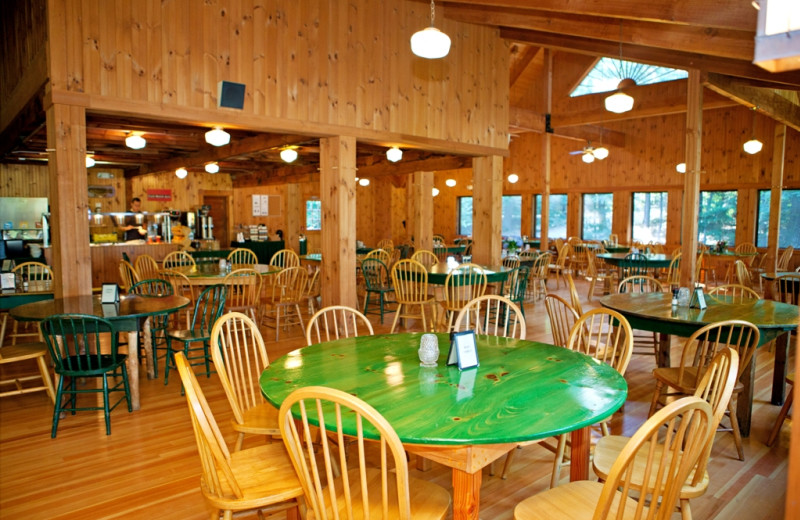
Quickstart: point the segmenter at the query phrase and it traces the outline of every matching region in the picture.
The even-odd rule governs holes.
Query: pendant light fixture
[[[358,184],[363,187],[369,186],[370,184],[370,180],[367,178],[361,178],[358,180]]]
[[[185,168],[181,167],[181,168],[176,169],[175,173],[176,175],[179,179],[183,179],[187,177],[188,173],[188,172]]]
[[[389,161],[393,162],[397,162],[401,160],[403,155],[402,151],[399,147],[395,146],[390,148],[386,151],[386,156]]]
[[[623,113],[629,111],[633,108],[634,100],[631,96],[619,90],[635,84],[635,81],[629,78],[622,78],[617,87],[618,91],[610,96],[606,97],[604,102],[606,110],[616,113]],[[620,21],[619,52],[619,61],[622,62],[622,24]]]
[[[676,165],[676,171],[683,174],[684,173],[686,173],[686,163],[680,163]]]
[[[296,160],[298,156],[298,153],[294,147],[286,147],[280,151],[280,155],[281,159],[285,162],[290,163]]]
[[[756,106],[752,106],[753,115],[752,126],[751,139],[743,144],[743,148],[745,152],[752,155],[757,153],[761,151],[763,147],[763,143],[755,138],[755,116],[757,108]]]
[[[86,155],[85,160],[85,162],[86,168],[90,168],[94,166],[95,166],[96,162],[94,158],[90,155]]]
[[[457,185],[457,181],[456,180],[451,178],[452,179],[447,179],[445,182],[446,186],[450,187],[454,187]]]
[[[207,143],[217,147],[222,146],[229,144],[230,140],[230,134],[225,131],[220,127],[216,127],[211,130],[205,133],[205,139]]]
[[[507,179],[509,183],[514,184],[518,182],[519,178],[519,177],[517,174],[513,173],[509,175],[508,175]]]
[[[137,134],[131,134],[126,137],[125,142],[127,147],[138,150],[144,148],[146,145],[146,141],[141,135]]]
[[[220,168],[219,167],[218,163],[214,162],[210,162],[212,163],[207,163],[205,166],[205,171],[210,174],[214,174],[218,173]]]
[[[447,35],[438,29],[434,27],[435,9],[434,1],[431,0],[431,25],[428,27],[413,34],[410,40],[411,49],[414,54],[420,57],[428,59],[437,59],[445,57],[449,52],[451,41]]]

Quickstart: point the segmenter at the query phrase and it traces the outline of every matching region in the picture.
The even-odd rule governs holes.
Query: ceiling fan
[[[592,147],[591,142],[587,140],[587,146],[581,150],[577,150],[570,152],[570,155],[574,155],[581,154],[581,159],[586,163],[592,163],[595,159],[602,160],[608,157],[609,153],[608,149],[602,145],[598,147]]]

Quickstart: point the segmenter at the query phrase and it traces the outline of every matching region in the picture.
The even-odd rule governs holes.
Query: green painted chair
[[[207,378],[211,376],[211,359],[209,347],[210,343],[212,328],[223,312],[226,294],[226,287],[220,283],[208,287],[202,292],[196,301],[189,329],[168,329],[166,334],[167,342],[167,360],[165,364],[165,374],[164,385],[168,384],[170,365],[174,363],[174,352],[172,341],[179,341],[182,345],[179,351],[184,353],[191,366],[204,366]],[[194,343],[201,343],[202,347],[189,347]]]
[[[507,288],[504,292],[507,298],[519,307],[523,317],[525,316],[524,305],[526,295],[528,279],[531,270],[526,266],[522,266],[512,270],[507,277],[505,284]]]
[[[166,357],[167,343],[166,333],[169,326],[169,319],[170,313],[154,315],[151,319],[150,329],[154,372],[154,376],[158,377],[158,362],[159,358],[158,351],[159,342],[163,344],[165,353],[163,357]],[[134,284],[129,290],[129,294],[134,294],[153,297],[169,296],[174,294],[173,286],[168,280],[157,279],[151,279],[143,280]]]
[[[391,285],[388,268],[382,261],[376,258],[366,258],[361,263],[361,269],[365,281],[366,291],[364,306],[364,314],[368,314],[368,307],[370,302],[371,294],[376,294],[378,299],[381,323],[384,324],[384,319],[385,305],[388,301],[385,295],[394,291]]]
[[[69,412],[73,415],[78,411],[103,410],[107,435],[111,434],[110,412],[123,401],[127,402],[128,412],[132,410],[126,365],[127,355],[118,353],[117,334],[112,324],[107,320],[94,316],[74,314],[63,314],[49,317],[41,322],[41,330],[55,367],[55,372],[58,376],[51,437],[56,437],[60,417],[62,413]],[[78,394],[102,393],[103,399],[102,406],[78,406]],[[78,385],[78,380],[85,378],[102,378],[101,388],[92,388],[84,384]],[[110,402],[112,392],[119,392],[123,394],[115,403]],[[109,376],[113,377],[111,386],[109,382]]]

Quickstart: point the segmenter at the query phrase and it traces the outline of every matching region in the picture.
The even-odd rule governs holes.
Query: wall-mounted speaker
[[[244,104],[245,90],[245,84],[238,83],[227,81],[220,81],[218,91],[218,106],[227,108],[242,109]]]

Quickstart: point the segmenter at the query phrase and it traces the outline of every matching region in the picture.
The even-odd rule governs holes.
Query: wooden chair
[[[568,245],[570,245],[570,252],[569,257],[570,268],[573,273],[581,273],[585,274],[586,272],[588,261],[587,255],[590,248],[589,248],[588,244],[578,241],[574,241]]]
[[[411,258],[411,259],[421,264],[428,270],[439,263],[439,259],[436,254],[429,250],[421,250],[423,249],[415,251]]]
[[[724,303],[732,303],[736,304],[752,302],[761,299],[760,295],[752,289],[746,286],[738,284],[728,284],[717,286],[709,290],[709,296],[723,295],[729,298],[715,298],[715,300]]]
[[[520,263],[520,257],[516,255],[506,255],[502,260],[502,266],[507,268],[512,269],[519,267]]]
[[[776,295],[778,301],[794,305],[798,305],[798,301],[800,294],[800,273],[781,274],[775,281]]]
[[[171,269],[175,267],[185,267],[187,266],[192,267],[196,266],[195,259],[185,251],[173,251],[165,256],[162,262],[162,269]]]
[[[249,266],[253,266],[258,263],[257,255],[252,250],[245,248],[236,248],[229,253],[227,257],[227,261],[234,265]]]
[[[309,317],[316,311],[316,306],[319,300],[321,300],[321,269],[318,268],[313,270],[307,281],[307,288],[304,296],[307,302]]]
[[[226,312],[241,312],[247,314],[255,321],[257,320],[260,308],[260,301],[262,280],[262,276],[253,268],[241,268],[233,271],[226,275],[223,281],[223,285],[227,287],[225,302]]]
[[[530,281],[527,285],[527,292],[530,296],[531,300],[535,301],[545,296],[547,292],[547,288],[546,284],[549,273],[549,267],[551,264],[551,255],[547,251],[537,256],[532,267],[529,272]]]
[[[644,254],[638,253],[630,253],[625,256],[624,261],[628,265],[622,268],[622,272],[621,276],[623,279],[631,276],[642,275],[649,275],[648,259]]]
[[[428,331],[425,308],[429,307],[434,309],[431,324],[431,328],[435,323],[435,300],[428,292],[427,270],[424,265],[412,258],[399,260],[392,269],[391,273],[397,304],[397,309],[390,333],[394,333],[399,319],[417,318],[421,319],[423,331]],[[419,307],[419,313],[413,312],[414,307]]]
[[[582,305],[573,279],[571,274],[567,273],[565,276],[566,283],[569,288],[570,296],[570,301],[571,305],[575,310],[579,316],[583,314]]]
[[[361,271],[364,278],[365,286],[365,297],[363,314],[368,314],[368,308],[372,294],[377,294],[378,300],[381,324],[384,320],[385,305],[388,301],[386,295],[394,291],[390,282],[389,271],[387,267],[383,262],[376,258],[366,258],[361,263]]]
[[[385,249],[379,248],[370,251],[363,259],[376,259],[381,261],[385,265],[389,265],[391,258],[391,253]]]
[[[0,327],[0,347],[4,342],[6,337],[10,338],[12,345],[17,345],[17,338],[29,338],[25,343],[42,341],[38,326],[34,323],[21,323],[25,331],[20,331],[20,323],[12,318],[11,332],[6,334],[7,323],[10,316],[7,311],[3,311],[2,324]],[[16,266],[12,271],[16,279],[21,278],[29,282],[36,282],[52,286],[53,280],[53,273],[48,265],[38,262],[25,262]]]
[[[766,443],[767,446],[771,446],[775,443],[793,402],[794,391],[793,387],[795,382],[795,373],[791,372],[787,376],[785,380],[789,387],[785,401],[776,419],[775,423]]]
[[[268,444],[231,453],[219,428],[202,390],[183,353],[179,352],[175,356],[176,365],[184,387],[202,468],[200,487],[205,501],[213,509],[212,518],[217,519],[222,514],[226,520],[232,519],[234,512],[255,510],[269,514],[285,510],[288,520],[300,520],[300,499],[303,495],[303,490],[284,447],[278,443]]]
[[[191,301],[186,308],[173,314],[174,318],[173,328],[178,328],[180,324],[180,318],[183,314],[187,329],[190,326],[192,311],[197,299],[197,286],[193,285],[187,276],[180,272],[167,269],[159,272],[159,277],[168,281],[173,289],[173,294],[187,298]]]
[[[712,412],[710,432],[696,466],[683,485],[679,494],[680,508],[683,520],[691,520],[690,499],[700,497],[706,492],[709,482],[707,467],[717,428],[728,406],[735,385],[738,368],[738,353],[728,348],[723,348],[714,356],[696,390],[694,396],[702,398],[710,405]],[[595,473],[601,481],[607,480],[613,464],[631,438],[624,436],[612,435],[600,438],[595,447],[592,465]],[[634,467],[629,480],[625,479],[624,483],[640,490],[647,461],[641,452],[634,460]]]
[[[299,267],[300,263],[298,255],[291,249],[283,249],[276,252],[271,258],[268,265],[281,268]]]
[[[656,384],[650,408],[649,415],[654,413],[662,397],[693,395],[709,364],[715,353],[725,347],[731,348],[738,353],[740,362],[737,374],[737,381],[732,398],[728,406],[732,430],[740,461],[745,459],[736,414],[736,398],[745,388],[739,380],[744,368],[748,366],[758,344],[760,336],[759,329],[749,322],[738,320],[728,320],[707,325],[699,329],[687,339],[683,349],[679,367],[657,367],[653,372]],[[669,388],[675,391],[668,392]]]
[[[478,334],[525,339],[527,326],[523,315],[519,307],[507,298],[496,295],[485,295],[471,300],[459,313],[454,324],[454,331],[474,330]]]
[[[120,260],[119,264],[120,282],[120,287],[126,292],[128,292],[131,286],[140,281],[139,276],[134,267],[126,260]]]
[[[617,290],[618,293],[663,293],[664,289],[660,281],[653,277],[644,275],[634,275],[626,278],[619,283]],[[659,340],[658,333],[647,331],[639,331],[639,335],[634,332],[634,354],[651,355],[657,355]]]
[[[156,279],[159,277],[159,265],[153,257],[147,254],[141,254],[136,259],[134,267],[135,270],[141,280]]]
[[[41,322],[41,329],[57,375],[57,383],[51,437],[55,439],[60,418],[63,413],[68,412],[74,415],[76,411],[103,410],[107,435],[111,434],[110,412],[123,401],[127,403],[128,412],[132,411],[126,363],[127,355],[118,352],[117,332],[109,321],[94,316],[74,314],[61,314],[48,317]],[[102,394],[102,406],[78,406],[78,394],[97,393]],[[84,378],[99,378],[103,381],[99,388],[93,388],[83,383],[79,388],[78,381]],[[123,395],[112,404],[110,395],[117,391]]]
[[[679,288],[680,284],[680,265],[682,253],[678,252],[677,254],[673,254],[673,256],[668,269],[665,283],[671,288],[674,286]]]
[[[450,332],[453,328],[455,318],[462,308],[475,298],[483,295],[486,291],[487,281],[486,275],[481,267],[475,264],[467,263],[460,265],[458,269],[450,272],[445,279],[444,290],[444,299],[441,303],[445,311],[443,318],[447,321],[445,331]]]
[[[503,295],[518,306],[524,318],[525,314],[525,310],[524,306],[527,296],[527,288],[531,270],[525,266],[520,266],[509,273],[501,291]],[[546,271],[547,262],[544,258],[539,266],[539,279],[534,281],[535,284],[546,278]],[[543,272],[545,278],[541,278]]]
[[[788,246],[781,254],[777,262],[777,271],[789,271],[789,265],[792,258],[794,249],[793,246]]]
[[[300,325],[301,330],[304,330],[302,315],[300,305],[304,302],[307,292],[308,271],[302,267],[297,266],[285,268],[274,277],[274,282],[270,289],[270,293],[264,301],[265,309],[262,315],[262,324],[268,327],[275,327],[275,340],[279,341],[279,333],[281,326],[281,319],[284,319],[284,327],[288,329],[288,326],[295,323]],[[289,316],[293,310],[297,321],[292,321]]]
[[[734,283],[733,280],[734,272],[738,278],[739,273],[735,266],[736,262],[742,262],[745,266],[745,270],[747,270],[757,256],[757,247],[751,242],[745,242],[737,245],[734,249],[734,253],[738,255],[748,255],[743,257],[743,259],[737,259],[733,264],[729,263],[726,272],[725,283]],[[752,284],[747,285],[752,288]],[[740,279],[739,283],[742,283]]]
[[[569,244],[564,244],[558,251],[558,256],[555,263],[551,263],[548,267],[548,273],[554,275],[556,282],[556,289],[558,289],[560,285],[560,278],[566,273],[573,273],[567,266],[567,262],[569,258],[569,250],[570,252]]]
[[[445,262],[449,254],[448,250],[444,242],[433,242],[433,253],[437,258],[439,262]]]
[[[604,483],[585,480],[573,482],[549,490],[526,499],[516,506],[513,517],[517,520],[586,519],[602,519],[621,518],[638,520],[668,518],[674,509],[680,490],[702,453],[711,431],[712,411],[708,403],[701,398],[692,396],[673,402],[645,422],[630,439],[612,466]],[[640,470],[646,476],[647,486],[637,490],[624,483],[632,481],[636,460],[646,460],[646,466]],[[670,435],[663,435],[662,428],[665,424]]]
[[[182,345],[177,351],[182,352],[194,366],[204,366],[207,378],[212,374],[210,364],[211,358],[209,350],[212,327],[222,314],[224,308],[226,295],[226,287],[221,284],[207,286],[202,292],[195,303],[191,321],[187,329],[168,329],[166,334],[167,338],[167,356],[165,366],[165,372],[164,385],[168,384],[170,365],[176,351],[171,344],[174,340]],[[200,347],[189,348],[192,343],[201,343]]]
[[[162,357],[166,357],[166,333],[169,327],[169,313],[152,316],[150,326],[150,338],[153,360],[154,376],[158,377],[159,344],[163,344],[165,353]],[[170,282],[164,279],[149,279],[140,281],[130,288],[129,294],[135,294],[147,296],[158,297],[170,295],[174,295],[174,290]]]
[[[753,260],[748,269],[754,284],[757,279],[759,287],[758,291],[763,294],[763,280],[760,274],[767,272],[767,264],[768,255],[765,253],[761,253],[757,258]]]
[[[566,347],[571,329],[578,320],[579,315],[575,309],[564,299],[560,296],[553,294],[547,294],[544,299],[545,306],[548,316],[554,345]]]
[[[750,271],[747,265],[741,260],[736,260],[734,263],[734,267],[736,275],[737,283],[740,285],[753,289],[754,285],[752,280]]]
[[[439,234],[434,234],[432,238],[433,243],[436,244],[445,244],[445,239],[443,235]]]
[[[313,315],[306,326],[305,334],[307,345],[336,340],[341,338],[358,337],[359,324],[368,331],[369,336],[374,334],[373,328],[367,317],[355,309],[345,306],[338,305],[322,308]]]
[[[14,385],[12,389],[4,390],[0,389],[0,397],[23,394],[40,391],[46,391],[51,400],[56,403],[56,395],[51,377],[47,359],[48,353],[47,345],[43,342],[38,342],[4,347],[0,348],[0,373],[6,375],[5,379],[0,379],[0,387]],[[7,368],[12,364],[16,363],[27,364],[31,359],[36,361],[39,373],[31,374]],[[31,381],[41,381],[41,384],[33,386],[27,383]]]
[[[392,240],[390,239],[382,239],[378,242],[377,247],[378,249],[382,249],[387,251],[388,252],[392,252],[394,249],[394,245]]]
[[[233,451],[240,451],[246,434],[262,435],[269,437],[280,435],[277,409],[265,400],[259,386],[259,376],[270,365],[263,339],[254,320],[241,312],[230,312],[220,317],[213,326],[211,333],[211,356],[217,373],[233,412],[232,427],[239,434]]]
[[[586,279],[589,283],[588,296],[588,300],[591,301],[598,287],[601,289],[601,294],[606,292],[610,283],[616,278],[616,271],[612,270],[607,270],[599,267],[594,251],[588,250],[586,256]],[[599,286],[597,282],[601,282]]]
[[[434,483],[408,476],[408,465],[403,445],[389,422],[377,411],[361,399],[337,389],[322,387],[305,387],[294,391],[284,400],[279,413],[279,423],[284,443],[304,491],[306,505],[316,519],[339,518],[351,520],[358,518],[413,520],[443,519],[450,509],[450,495],[445,489]],[[319,436],[319,446],[312,442],[319,423],[327,434]],[[354,437],[351,449],[343,449],[345,436]],[[375,463],[367,464],[367,459],[373,459],[369,452],[376,452]],[[365,442],[365,430],[370,432],[369,441]],[[349,457],[348,452],[354,450],[356,454]]]

